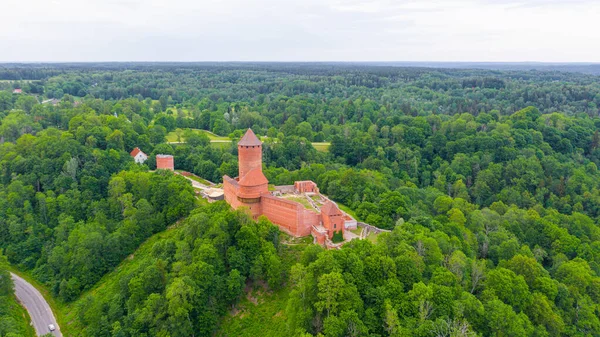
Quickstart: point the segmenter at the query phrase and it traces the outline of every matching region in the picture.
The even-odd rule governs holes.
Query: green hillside
[[[90,290],[86,292],[78,299],[62,309],[70,336],[97,336],[103,331],[110,331],[114,336],[121,332],[133,335],[161,336],[167,333],[190,336],[193,330],[206,336],[218,326],[220,318],[236,305],[240,298],[246,298],[245,289],[261,289],[265,292],[282,289],[289,266],[296,261],[296,252],[301,246],[289,249],[280,245],[278,229],[269,223],[262,221],[255,223],[244,213],[231,211],[224,201],[209,205],[203,204],[179,224],[151,237],[113,271],[107,274]],[[183,316],[189,319],[186,324],[181,324]],[[127,308],[126,312],[118,308]]]
[[[30,319],[26,310],[18,302],[14,294],[14,286],[9,273],[8,263],[0,248],[0,336],[15,337],[21,336],[24,337],[31,337],[36,336],[34,328],[30,324]]]
[[[261,335],[342,337],[532,336],[600,336],[600,81],[598,76],[557,71],[438,69],[348,64],[242,63],[223,64],[91,63],[87,64],[7,64],[0,68],[0,80],[24,79],[21,94],[13,93],[13,83],[0,82],[0,248],[12,266],[26,274],[47,296],[66,335],[80,337],[165,337]],[[238,152],[230,139],[240,138],[249,127],[263,138],[262,167],[271,187],[306,180],[314,181],[321,192],[358,219],[386,231],[329,251],[310,243],[311,238],[288,239],[265,219],[254,221],[241,211],[233,211],[223,202],[207,205],[198,200],[189,180],[165,170],[156,170],[156,154],[173,154],[175,168],[219,184],[223,175],[238,176]],[[17,330],[25,322],[9,296],[5,313]],[[144,165],[136,164],[128,153],[137,146],[149,156]],[[58,104],[39,104],[37,98],[61,100]]]

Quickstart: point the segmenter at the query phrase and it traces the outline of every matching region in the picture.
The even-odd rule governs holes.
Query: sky
[[[600,62],[600,1],[596,0],[365,0],[13,0],[0,0],[0,62],[145,61],[429,61],[466,62]]]

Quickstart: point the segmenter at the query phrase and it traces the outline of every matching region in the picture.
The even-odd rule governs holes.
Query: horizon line
[[[332,60],[324,61],[315,60],[307,61],[254,60],[236,60],[216,61],[212,60],[196,61],[154,61],[150,60],[110,61],[105,60],[87,61],[76,61],[73,60],[69,61],[0,61],[0,64],[61,64],[78,63],[82,64],[105,63],[180,63],[184,64],[199,63],[284,63],[292,64],[294,63],[315,64],[367,64],[406,63],[417,64],[506,64],[517,64],[552,65],[579,64],[577,65],[600,65],[600,61],[405,61],[401,60],[393,61],[371,61],[367,60],[357,61],[336,61]]]

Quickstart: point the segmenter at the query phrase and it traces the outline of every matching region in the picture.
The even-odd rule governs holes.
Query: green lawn
[[[226,149],[224,148],[229,148],[231,146],[231,142],[219,142],[211,141],[211,146],[217,148]]]
[[[313,206],[308,202],[305,197],[288,196],[284,196],[284,198],[289,200],[297,202],[301,204],[306,207],[306,208],[311,210],[315,210]]]
[[[177,116],[179,111],[181,111],[184,115],[185,117],[190,118],[192,117],[188,109],[184,108],[179,108],[179,109],[173,106],[174,107],[167,107],[166,111],[170,110],[173,112],[173,116]]]
[[[229,137],[219,136],[205,130],[195,129],[190,129],[197,134],[203,134],[207,135],[211,142],[223,142],[228,143],[232,141]],[[185,143],[185,139],[183,136],[184,129],[178,129],[174,130],[176,131],[172,131],[168,133],[166,137],[168,142],[178,142],[177,132],[180,130],[181,132],[181,141]]]
[[[211,141],[211,145],[222,148],[230,146],[232,140],[226,136],[219,136],[211,132],[206,130],[196,129],[190,129],[194,132],[198,134],[206,134]],[[183,133],[184,129],[179,129],[179,128],[174,131],[169,132],[166,137],[167,142],[185,142],[185,138],[183,137]],[[329,142],[315,142],[311,144],[314,146],[317,151],[324,152],[328,152],[330,144]],[[179,141],[177,135],[177,130],[181,130],[181,137]],[[266,137],[260,137],[264,141]]]
[[[318,195],[313,195],[309,197],[314,201],[317,202],[321,200],[321,197]]]
[[[328,142],[313,142],[312,144],[314,148],[318,151],[323,152],[328,152],[329,148],[329,146],[332,144]]]
[[[349,230],[353,233],[360,236],[360,235],[362,232],[362,227],[357,227],[357,228],[353,230]]]
[[[380,234],[376,233],[371,232],[371,233],[368,234],[366,238],[369,241],[373,243],[376,243],[378,235]]]
[[[191,179],[199,183],[209,186],[211,186],[211,183],[208,181],[200,177],[194,176],[196,175],[192,175],[187,177],[187,178]],[[179,170],[175,170],[180,173],[183,171]]]

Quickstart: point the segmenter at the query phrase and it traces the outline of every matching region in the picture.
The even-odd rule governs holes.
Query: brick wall
[[[261,194],[268,193],[268,184],[262,184],[264,185],[250,186],[242,186],[240,185],[238,190],[237,195],[243,198],[260,198]]]
[[[294,188],[300,193],[319,193],[319,190],[316,184],[312,181],[298,181],[294,182]]]
[[[323,222],[320,214],[305,208],[302,208],[302,220],[298,226],[298,232],[302,236],[310,235],[312,226],[319,226]]]
[[[343,234],[345,232],[344,219],[342,214],[329,216],[325,214],[322,215],[323,226],[327,229],[329,239],[333,237],[333,233],[341,230]]]
[[[238,187],[237,181],[236,181],[228,176],[224,176],[223,181],[224,197],[227,202],[233,209],[237,209],[238,208],[240,203],[239,202],[237,198],[237,190],[239,186]]]
[[[156,159],[157,169],[165,169],[174,171],[174,160],[173,156],[171,156],[157,155]]]
[[[292,235],[297,235],[300,211],[303,206],[295,202],[271,196],[263,196],[262,201],[262,210],[264,215],[272,222],[280,226],[282,230]]]
[[[272,222],[280,227],[284,231],[295,236],[306,236],[310,235],[312,226],[320,225],[321,219],[320,214],[307,209],[299,203],[281,198],[276,197],[269,195],[264,195],[261,199],[262,209],[262,213]]]
[[[245,207],[253,218],[256,219],[262,214],[262,208],[260,195],[256,198],[253,198],[257,200],[245,199],[252,202],[244,202],[244,198],[241,198],[242,196],[240,192],[241,187],[236,180],[226,176],[223,177],[223,182],[224,198],[227,202],[233,209],[237,209],[241,207]]]

